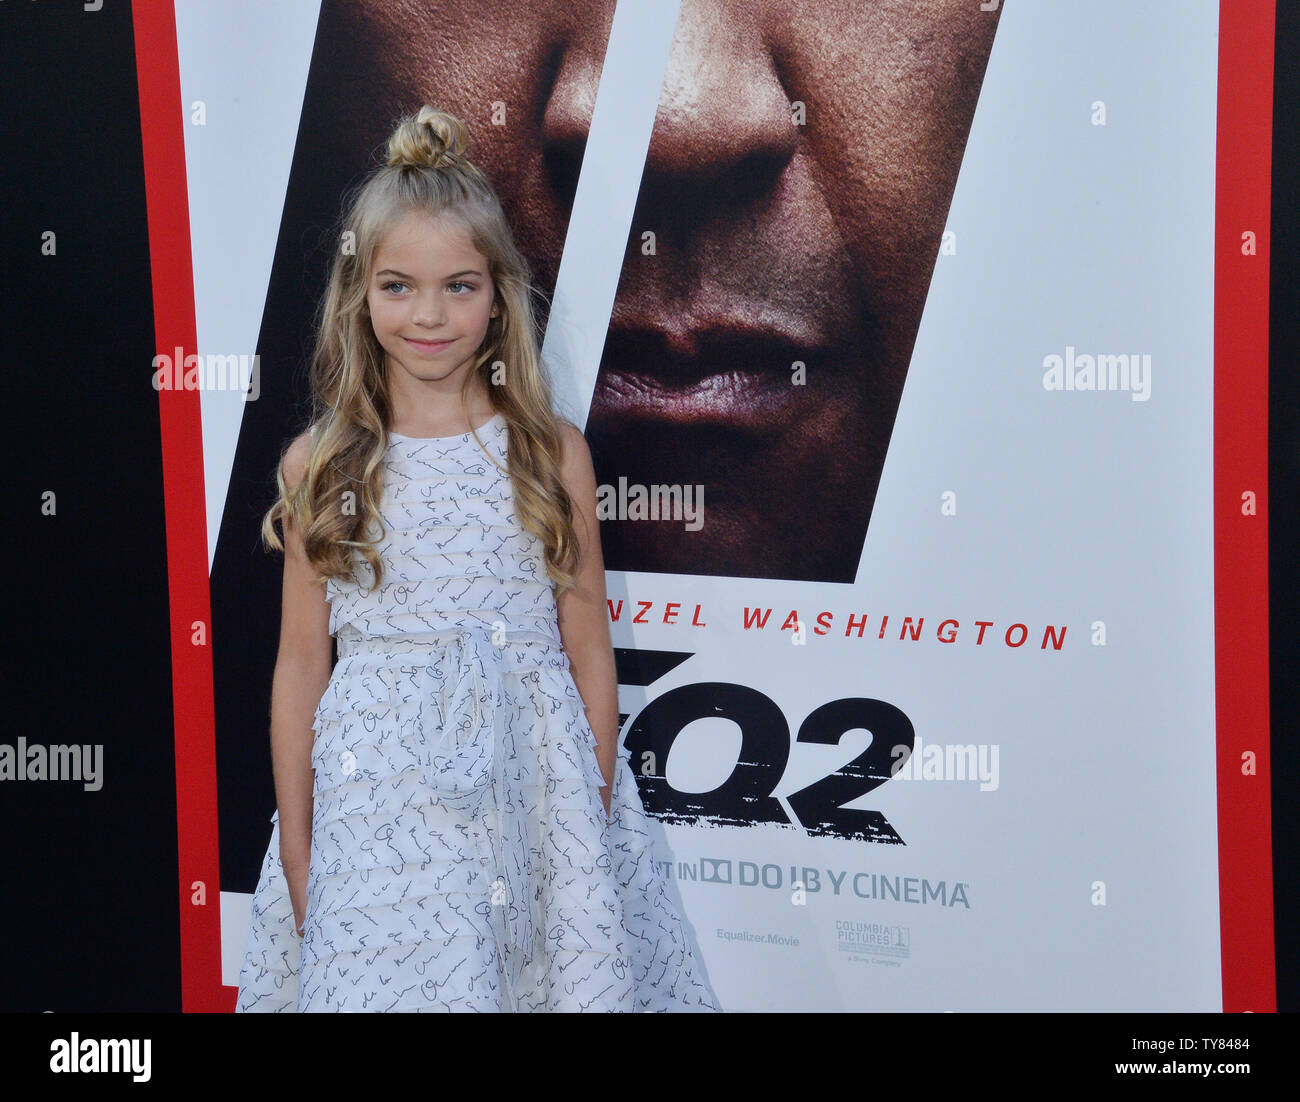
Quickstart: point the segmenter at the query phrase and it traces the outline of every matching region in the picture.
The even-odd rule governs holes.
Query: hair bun
[[[397,167],[438,168],[449,162],[462,161],[467,151],[469,143],[468,131],[461,119],[425,104],[416,114],[403,117],[389,139],[388,146],[388,165]]]

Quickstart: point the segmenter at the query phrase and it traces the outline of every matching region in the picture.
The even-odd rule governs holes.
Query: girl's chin
[[[402,372],[413,380],[424,382],[438,382],[456,377],[468,367],[470,361],[465,361],[449,369],[413,357],[408,353],[404,356],[389,355],[390,365],[395,363]]]

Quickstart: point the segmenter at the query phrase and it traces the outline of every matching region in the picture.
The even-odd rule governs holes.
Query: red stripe
[[[1219,870],[1223,1011],[1276,1011],[1271,830],[1268,595],[1268,341],[1274,0],[1233,0],[1221,3],[1217,138],[1214,366],[1214,521]],[[1243,256],[1242,233],[1255,234],[1257,255]],[[1243,516],[1243,493],[1255,494],[1257,515]],[[1243,775],[1243,753],[1255,755],[1255,774]]]
[[[176,776],[182,999],[184,1012],[231,1010],[221,985],[219,857],[206,512],[199,391],[182,389],[159,391],[171,637]],[[191,355],[197,347],[183,129],[186,117],[181,100],[174,9],[170,2],[137,2],[132,5],[137,69],[157,353],[171,357],[178,347]],[[197,645],[191,640],[199,623],[206,638]]]

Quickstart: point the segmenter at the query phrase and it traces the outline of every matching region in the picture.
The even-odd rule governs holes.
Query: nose
[[[793,108],[772,56],[746,6],[722,0],[682,0],[641,184],[637,214],[682,212],[700,201],[726,202],[730,208],[747,197],[765,192],[799,147],[799,133],[793,121]],[[576,187],[601,74],[602,57],[575,50],[563,58],[543,118],[544,154],[553,183],[559,193],[572,196]]]
[[[435,286],[422,289],[413,298],[413,307],[412,320],[415,325],[426,328],[434,328],[445,322],[445,306],[438,288]]]
[[[641,193],[643,200],[661,194],[678,207],[683,199],[725,200],[730,207],[768,185],[796,153],[799,138],[788,93],[783,86],[770,52],[745,5],[694,2],[683,0],[644,170]]]

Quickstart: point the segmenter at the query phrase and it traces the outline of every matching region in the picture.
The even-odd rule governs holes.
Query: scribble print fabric
[[[329,579],[330,630],[338,640],[338,661],[315,715],[313,823],[304,935],[298,937],[279,854],[278,812],[255,892],[236,1006],[238,1012],[625,1011],[720,1010],[659,869],[627,749],[619,748],[608,821],[600,797],[596,742],[560,642],[553,586],[544,570],[542,543],[517,521],[508,475],[491,462],[473,435],[418,440],[390,433],[380,510],[388,533],[377,540],[386,575],[377,588],[365,559],[354,557],[355,579]],[[508,425],[499,413],[478,431],[484,446],[506,466]]]

